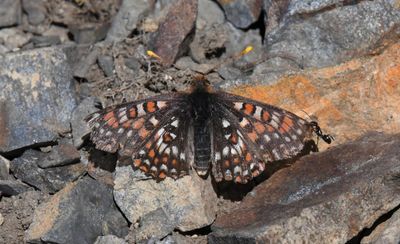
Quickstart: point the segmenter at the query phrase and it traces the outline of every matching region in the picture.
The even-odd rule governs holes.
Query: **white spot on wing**
[[[219,161],[221,158],[221,153],[220,152],[216,152],[215,155],[215,161]]]
[[[124,128],[119,128],[117,132],[118,134],[122,134],[124,132]]]
[[[271,124],[273,128],[278,129],[279,127],[279,126],[275,120],[271,120],[270,124]]]
[[[248,123],[249,125],[249,121],[245,118],[243,117],[241,121],[240,120],[240,125],[243,129]]]
[[[178,148],[176,146],[172,146],[172,151],[175,156],[178,156]]]
[[[180,153],[180,158],[181,160],[185,160],[185,154],[184,153]]]
[[[271,141],[271,138],[268,136],[270,135],[264,134],[264,138],[266,141],[267,142]]]
[[[164,143],[161,143],[161,146],[159,148],[159,152],[163,152],[165,148],[167,148],[168,145]]]
[[[105,135],[107,136],[111,136],[113,133],[111,131],[107,131]]]
[[[256,119],[261,120],[262,108],[260,106],[256,106],[256,109],[254,115],[253,115]]]
[[[143,106],[145,105],[142,103],[140,104],[138,104],[137,107],[138,113],[138,117],[142,116],[146,114],[146,111],[145,113]]]
[[[174,120],[171,124],[172,126],[177,128],[179,124],[179,120]]]
[[[121,123],[123,123],[127,121],[128,119],[126,115],[125,113],[123,116],[122,115],[119,121]]]
[[[128,138],[132,136],[133,132],[133,130],[129,130],[127,134],[127,136]]]
[[[223,155],[223,156],[227,156],[229,152],[229,147],[227,146],[223,148],[223,153],[222,151]]]
[[[241,110],[242,106],[243,108],[243,103],[241,102],[235,102],[234,104],[234,108],[238,110]]]
[[[226,127],[230,126],[230,123],[225,119],[222,120],[223,128],[228,128]]]
[[[302,133],[303,133],[301,129],[300,128],[296,130],[296,132],[298,135],[302,135]]]
[[[152,116],[150,119],[150,122],[155,126],[160,122],[154,117],[156,116]]]
[[[166,106],[166,102],[164,101],[157,101],[156,104],[159,109],[164,108]]]

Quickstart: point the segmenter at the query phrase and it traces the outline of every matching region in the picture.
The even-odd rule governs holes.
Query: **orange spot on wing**
[[[240,159],[237,157],[235,157],[233,161],[235,165],[239,164],[240,163]]]
[[[168,161],[168,157],[166,154],[164,157],[163,155],[162,161],[163,163],[167,163]]]
[[[146,103],[146,110],[149,112],[155,112],[157,110],[156,105],[156,103],[152,101],[150,101]]]
[[[245,160],[248,162],[250,162],[252,158],[251,154],[249,153],[247,153],[245,157]]]
[[[161,171],[158,176],[160,179],[165,179],[166,177],[166,173],[162,171]]]
[[[140,159],[134,159],[134,165],[135,167],[139,167],[141,164],[142,160]]]
[[[236,184],[237,183],[241,183],[242,181],[241,176],[236,176],[235,179]]]
[[[148,152],[148,156],[151,158],[154,158],[155,157],[155,153],[154,149],[152,149]]]
[[[258,136],[256,132],[255,131],[251,131],[253,132],[247,133],[247,134],[251,141],[255,142],[257,140]]]
[[[151,142],[147,142],[145,145],[146,148],[149,149],[151,148],[152,144]]]
[[[131,126],[132,122],[133,121],[129,120],[127,121],[121,125],[125,128],[129,128]]]
[[[145,128],[141,128],[139,131],[139,135],[142,139],[146,137],[147,137],[150,132],[151,131],[146,130]]]
[[[171,137],[170,132],[169,134],[168,132],[163,135],[163,140],[164,142],[168,142],[172,141],[172,135]]]
[[[112,125],[116,122],[116,118],[115,117],[111,117],[107,122],[107,124],[110,126],[114,126]]]
[[[158,165],[158,164],[160,160],[159,158],[155,158],[154,160],[154,164],[157,165]]]
[[[113,123],[112,126],[115,130],[117,127],[118,129],[119,125],[118,121],[117,121]]]
[[[267,128],[268,132],[274,132],[275,130],[271,125],[267,125]]]
[[[231,138],[229,138],[231,143],[236,144],[238,143],[238,135],[234,133],[232,133],[230,137]]]
[[[142,118],[141,118],[137,120],[133,123],[133,128],[136,129],[138,129],[142,127],[144,123],[144,119]]]
[[[255,109],[254,105],[246,103],[245,105],[244,103],[244,110],[245,114],[250,115],[252,115],[253,114]]]
[[[286,116],[285,116],[282,122],[282,124],[279,130],[281,133],[285,133],[288,132],[293,125],[293,120]]]
[[[114,114],[114,112],[112,111],[110,112],[109,112],[102,118],[106,121],[107,121],[111,118],[115,117]]]
[[[143,165],[139,167],[140,169],[141,170],[146,173],[148,172],[148,169],[146,165]]]
[[[254,123],[254,126],[257,133],[260,134],[264,133],[265,129],[265,127],[262,123],[258,122]]]
[[[262,113],[262,117],[263,121],[269,121],[271,117],[270,113],[268,111],[264,111],[263,109]]]
[[[225,168],[229,168],[230,166],[230,161],[229,160],[225,160],[223,164],[224,169]]]
[[[177,168],[178,164],[178,161],[175,159],[173,159],[172,162],[173,167],[176,168]]]

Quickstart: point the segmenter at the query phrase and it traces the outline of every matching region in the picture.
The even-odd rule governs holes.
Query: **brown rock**
[[[278,106],[293,112],[302,117],[308,118],[307,114],[316,118],[324,131],[333,135],[336,139],[333,145],[337,145],[359,137],[369,131],[379,131],[389,133],[400,132],[400,77],[400,42],[389,47],[382,53],[369,59],[355,59],[337,66],[319,69],[312,69],[293,75],[286,76],[280,79],[273,85],[240,86],[230,90],[233,93]],[[320,143],[321,149],[326,148],[328,144]]]
[[[154,52],[162,58],[162,63],[167,66],[173,64],[175,60],[187,52],[193,30],[194,30],[197,13],[197,0],[191,1],[179,0],[171,7],[169,12],[159,28],[152,42],[153,44],[151,48]]]
[[[267,242],[274,243],[284,240],[290,243],[299,243],[306,240],[315,243],[343,243],[355,236],[364,228],[371,226],[377,218],[393,209],[400,204],[400,192],[398,176],[400,172],[400,157],[399,153],[400,143],[400,134],[388,135],[373,133],[353,142],[339,146],[325,152],[304,157],[290,167],[277,172],[267,181],[256,187],[243,201],[238,207],[227,214],[220,215],[212,227],[214,231],[209,238],[210,243],[230,243],[238,240],[242,241],[263,243]]]

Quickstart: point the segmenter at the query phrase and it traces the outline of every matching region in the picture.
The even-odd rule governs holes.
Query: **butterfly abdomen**
[[[207,174],[211,158],[211,144],[210,127],[211,129],[210,120],[210,98],[208,93],[204,91],[194,91],[190,96],[190,101],[192,104],[192,117],[193,121],[194,143],[194,167],[198,173],[198,174],[203,175]]]

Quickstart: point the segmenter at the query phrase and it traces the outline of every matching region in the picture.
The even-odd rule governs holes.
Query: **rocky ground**
[[[248,0],[244,1],[178,0],[50,0],[5,0],[0,2],[0,243],[335,243],[400,243],[400,0],[351,1],[325,0]],[[86,116],[102,107],[162,93],[187,90],[191,79],[200,74],[205,76],[214,87],[284,108],[310,120],[317,120],[323,130],[337,138],[332,144],[318,143],[320,152],[298,158],[289,165],[267,165],[266,172],[247,184],[216,183],[209,177],[205,180],[193,173],[178,180],[169,179],[159,182],[149,179],[128,166],[118,166],[117,155],[96,150],[88,138],[89,129],[83,121]],[[254,49],[245,55],[238,54],[249,44]],[[162,58],[147,54],[149,49]]]

